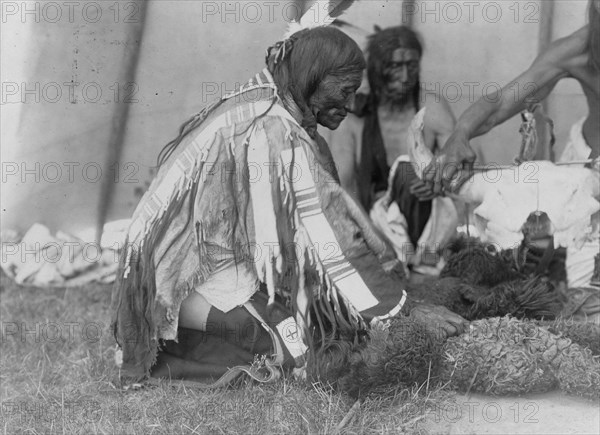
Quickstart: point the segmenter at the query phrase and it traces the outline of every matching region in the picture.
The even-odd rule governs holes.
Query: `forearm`
[[[548,96],[558,81],[567,77],[572,77],[570,69],[578,60],[586,50],[587,28],[583,29],[565,38],[555,41],[542,53],[536,58],[530,67],[500,90],[484,96],[469,108],[459,119],[455,133],[468,140],[484,134],[526,108],[529,102],[539,102]]]
[[[502,95],[495,94],[483,97],[471,106],[461,115],[456,124],[455,131],[462,135],[468,140],[478,137],[487,133],[496,126],[504,122],[525,108],[525,102],[515,98],[513,99],[509,98],[505,95],[511,88],[506,87],[501,91]]]

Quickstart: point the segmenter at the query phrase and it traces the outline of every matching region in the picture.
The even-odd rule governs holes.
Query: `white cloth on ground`
[[[377,228],[391,241],[398,259],[404,263],[416,266],[423,264],[436,265],[440,264],[441,256],[438,252],[451,238],[455,233],[459,221],[455,205],[451,198],[437,197],[432,200],[432,210],[428,221],[419,239],[417,247],[413,246],[408,235],[408,225],[397,204],[393,201],[389,206],[393,176],[400,162],[410,162],[409,155],[401,155],[396,159],[390,171],[388,190],[385,195],[375,202],[370,212],[370,217]]]
[[[33,224],[20,240],[2,240],[1,244],[2,254],[0,265],[3,271],[19,285],[30,285],[42,287],[71,287],[80,286],[93,282],[108,284],[115,281],[119,260],[119,253],[125,239],[125,231],[117,231],[127,225],[128,220],[123,220],[118,227],[112,222],[106,224],[104,228],[105,232],[113,226],[114,233],[109,237],[102,236],[101,243],[90,242],[59,230],[54,236],[47,227],[39,223]]]

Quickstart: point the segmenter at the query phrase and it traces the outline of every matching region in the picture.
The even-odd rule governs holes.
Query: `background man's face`
[[[419,52],[413,49],[399,48],[394,51],[384,67],[384,77],[386,84],[385,93],[390,100],[401,100],[406,98],[408,94],[412,91],[417,84],[419,76],[420,64],[420,59]]]

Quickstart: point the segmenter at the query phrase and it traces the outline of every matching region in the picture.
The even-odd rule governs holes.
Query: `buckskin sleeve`
[[[380,259],[386,246],[376,235],[371,224],[356,203],[342,188],[328,169],[327,160],[323,161],[316,142],[292,119],[282,107],[276,105],[268,115],[281,118],[278,123],[266,119],[256,128],[265,129],[264,137],[268,141],[271,163],[278,172],[277,177],[273,177],[273,202],[277,203],[277,197],[282,197],[293,203],[295,229],[302,237],[296,236],[295,243],[311,253],[325,283],[332,288],[361,315],[364,320],[369,321],[376,317],[392,316],[398,313],[406,299],[402,279],[386,272]]]

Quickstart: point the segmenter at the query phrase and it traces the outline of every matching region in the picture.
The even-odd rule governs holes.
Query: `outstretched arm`
[[[463,137],[470,139],[480,136],[488,132],[494,127],[504,122],[520,112],[526,109],[528,103],[538,102],[546,98],[559,80],[568,76],[568,72],[562,66],[556,50],[548,50],[534,61],[531,67],[500,90],[481,98],[466,110],[458,120],[454,133],[460,133]],[[448,139],[450,144],[455,134]]]
[[[538,102],[547,97],[560,79],[570,76],[570,67],[576,57],[582,55],[585,50],[585,39],[581,36],[588,29],[584,28],[579,31],[567,37],[554,42],[545,52],[538,56],[529,68],[499,91],[481,98],[467,109],[460,117],[452,134],[446,143],[437,159],[427,170],[425,174],[425,179],[429,184],[433,184],[433,189],[436,194],[442,190],[442,184],[448,184],[452,179],[460,166],[465,163],[472,163],[475,159],[475,154],[469,145],[469,140],[487,133],[495,126],[504,122],[526,108],[528,104]]]

